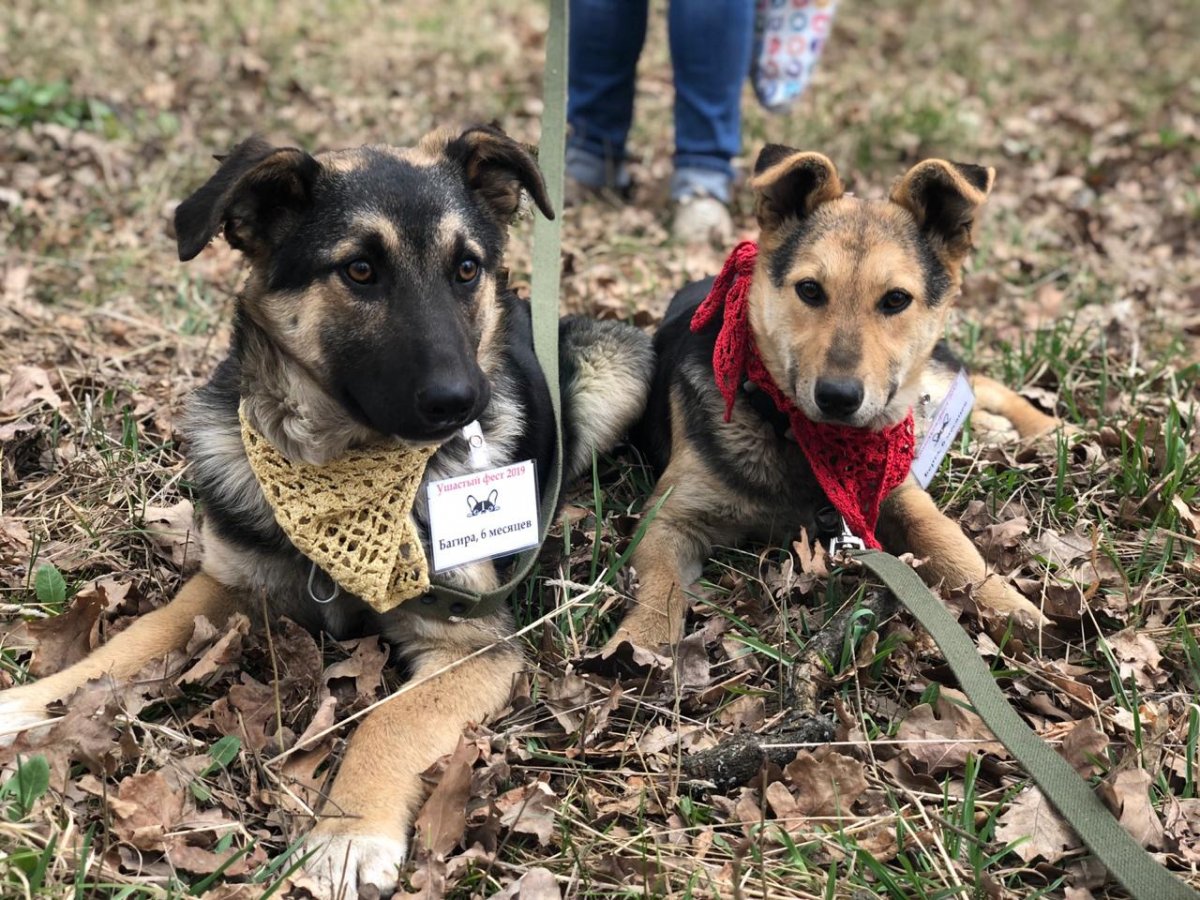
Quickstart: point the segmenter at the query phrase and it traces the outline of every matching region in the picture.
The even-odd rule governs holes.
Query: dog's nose
[[[448,429],[463,426],[469,422],[479,398],[477,389],[467,380],[459,381],[441,381],[419,389],[416,396],[418,413],[424,421],[425,425],[434,429]]]
[[[856,412],[862,404],[864,393],[862,381],[856,378],[835,377],[831,378],[818,378],[815,388],[815,400],[821,412],[833,418],[844,419]]]

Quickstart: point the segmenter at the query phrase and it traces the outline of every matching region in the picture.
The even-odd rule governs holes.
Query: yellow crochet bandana
[[[331,577],[342,588],[358,596],[381,614],[429,590],[428,564],[410,513],[428,461],[438,447],[358,449],[322,466],[289,461],[250,424],[243,409],[239,408],[242,439],[251,467],[280,527],[296,548]]]

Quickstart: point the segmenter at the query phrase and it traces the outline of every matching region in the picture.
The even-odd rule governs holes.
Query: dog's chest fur
[[[711,511],[696,511],[726,525],[721,530],[731,541],[745,536],[776,540],[796,533],[801,526],[814,535],[818,513],[829,505],[799,447],[779,433],[775,423],[752,405],[748,395],[739,391],[729,423],[725,421],[725,403],[715,384],[712,366],[716,327],[692,334],[689,325],[693,312],[708,290],[710,281],[689,285],[674,300],[654,341],[659,361],[646,413],[635,434],[636,442],[659,471],[684,448],[672,445],[679,440],[696,461],[715,476],[723,489],[711,498]]]
[[[247,360],[248,342],[256,355],[271,352],[261,344],[243,340],[190,402],[186,427],[192,472],[202,499],[202,537],[205,571],[224,584],[257,599],[247,609],[272,617],[287,616],[312,631],[323,631],[341,639],[379,632],[394,643],[404,643],[414,629],[414,600],[381,616],[358,598],[342,591],[332,603],[320,604],[313,599],[308,588],[312,565],[285,537],[251,469],[241,437],[238,408],[244,398],[248,408],[265,407],[274,413],[255,423],[276,446],[285,446],[299,434],[355,434],[352,425],[330,419],[323,425],[319,418],[325,410],[323,393],[305,373],[283,358]],[[519,373],[511,371],[511,361],[500,353],[496,370],[489,373],[491,400],[480,420],[492,464],[498,466],[524,458],[526,424]],[[472,471],[466,440],[457,435],[446,442],[430,460],[412,512],[428,549],[427,483]],[[437,580],[463,589],[486,592],[500,583],[495,563],[487,560],[440,574]],[[319,594],[328,594],[333,586],[319,573],[316,586]],[[253,367],[253,388],[247,393],[246,368]]]

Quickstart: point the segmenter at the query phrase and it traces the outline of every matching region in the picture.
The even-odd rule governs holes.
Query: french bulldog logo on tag
[[[930,439],[935,444],[941,444],[951,423],[949,417],[940,417],[935,425],[935,429]]]
[[[482,500],[478,500],[472,495],[468,495],[466,501],[470,510],[470,516],[475,516],[486,513],[495,512],[500,508],[497,503],[498,497],[498,491],[494,489]]]

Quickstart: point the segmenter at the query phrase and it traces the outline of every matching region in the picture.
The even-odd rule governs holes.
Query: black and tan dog
[[[933,410],[960,366],[939,341],[960,286],[962,263],[971,248],[973,225],[992,184],[993,170],[935,160],[920,163],[899,180],[887,201],[870,201],[846,195],[834,166],[826,157],[770,144],[758,158],[752,183],[761,235],[747,298],[749,327],[767,373],[791,405],[812,422],[837,422],[868,432],[895,426],[915,407],[918,433],[924,409]],[[790,541],[802,527],[811,535],[837,533],[841,525],[789,429],[789,421],[761,391],[738,390],[730,410],[714,379],[714,350],[722,324],[720,316],[693,332],[692,320],[714,281],[692,283],[675,296],[655,340],[658,368],[637,440],[661,475],[652,502],[671,491],[632,558],[641,587],[610,647],[625,639],[651,648],[680,638],[687,606],[686,593],[714,544],[732,545],[746,539]],[[972,585],[979,605],[1031,625],[1043,621],[1038,609],[998,577],[989,577],[982,559],[970,541],[910,476],[883,500],[876,531],[884,548],[926,559],[919,572],[930,582],[956,587]],[[999,383],[975,377],[976,410],[1006,418],[1024,438],[1047,432],[1059,425]]]
[[[361,445],[441,445],[427,465],[425,480],[471,472],[462,426],[478,419],[494,466],[532,458],[546,486],[554,447],[553,417],[547,385],[533,351],[529,306],[506,288],[502,260],[508,228],[525,190],[546,216],[553,215],[536,162],[527,150],[493,127],[476,127],[457,135],[436,132],[407,150],[382,146],[312,155],[250,139],[233,150],[213,177],[177,209],[179,257],[191,260],[219,232],[250,261],[249,279],[238,301],[232,351],[190,404],[187,431],[192,472],[203,507],[203,568],[169,604],[147,615],[78,664],[48,678],[0,694],[0,721],[9,728],[43,721],[46,707],[96,677],[128,680],[150,662],[185,647],[200,614],[219,626],[234,613],[283,615],[339,638],[381,633],[417,680],[462,663],[377,709],[354,732],[321,819],[310,837],[308,870],[336,891],[365,882],[390,889],[406,853],[409,827],[421,798],[420,773],[453,748],[464,725],[502,709],[523,661],[511,642],[469,658],[512,633],[508,610],[466,620],[427,616],[418,597],[382,615],[346,591],[326,605],[313,602],[308,582],[314,568],[282,532],[250,466],[239,421],[239,404],[258,433],[292,462],[322,465]],[[614,445],[642,412],[653,365],[649,339],[631,327],[568,317],[560,325],[566,478],[589,466],[594,452]],[[435,577],[451,585],[486,593],[503,581],[506,560],[477,562]],[[421,490],[412,516],[427,545],[427,507]]]

